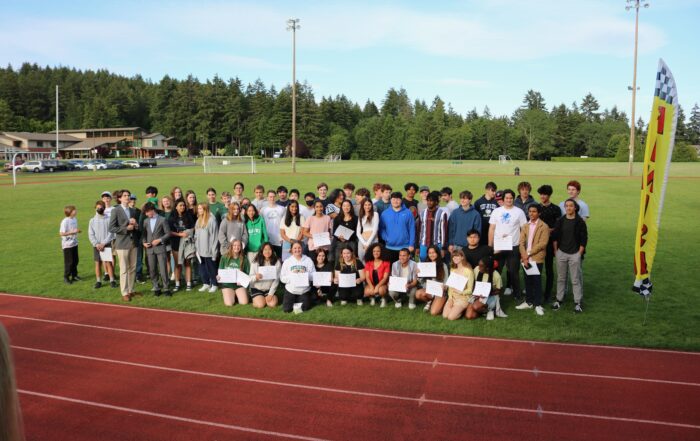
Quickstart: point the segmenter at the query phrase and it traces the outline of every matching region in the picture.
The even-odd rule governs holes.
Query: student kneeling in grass
[[[472,294],[474,285],[474,274],[472,269],[466,259],[462,250],[457,250],[452,253],[451,260],[451,273],[455,273],[467,278],[467,282],[463,290],[459,291],[452,287],[449,287],[448,292],[449,297],[443,309],[443,317],[449,320],[455,320],[461,317],[468,307],[472,298]]]
[[[358,306],[363,306],[363,284],[365,277],[364,265],[356,256],[353,249],[350,245],[345,245],[340,254],[339,259],[336,264],[334,280],[338,287],[338,294],[341,301],[341,305],[345,305],[349,301],[355,300]],[[340,279],[341,275],[352,275],[354,279],[354,286],[350,287],[340,287]],[[345,201],[343,205],[347,205]]]
[[[478,261],[478,267],[474,270],[475,282],[490,283],[490,292],[485,302],[481,297],[477,299],[467,308],[466,318],[471,320],[477,318],[488,310],[486,320],[490,321],[494,319],[494,315],[500,318],[507,318],[507,316],[503,311],[500,304],[500,296],[502,288],[502,280],[500,274],[494,270],[494,259],[490,256],[486,256]]]
[[[231,243],[225,255],[220,258],[219,269],[237,269],[247,274],[249,271],[249,264],[243,252],[243,247],[240,239],[234,239]],[[221,283],[222,293],[225,306],[234,306],[236,298],[241,305],[248,304],[248,294],[246,288],[236,283]],[[218,273],[215,279],[220,280]]]
[[[266,242],[262,244],[261,248],[256,257],[251,263],[250,269],[251,283],[249,289],[249,293],[252,300],[252,303],[255,308],[263,308],[266,306],[273,308],[278,305],[278,299],[275,294],[280,281],[281,263],[279,257],[275,255],[272,245]],[[262,275],[258,272],[262,266],[275,267],[275,279],[263,279]]]
[[[446,283],[448,276],[448,270],[447,266],[443,261],[440,246],[432,245],[427,248],[427,262],[431,262],[435,263],[436,269],[436,276],[427,278],[423,277],[422,287],[416,290],[416,300],[426,301],[424,311],[429,311],[433,317],[440,315],[447,300],[444,294],[447,289]],[[443,283],[443,297],[436,297],[427,293],[426,289],[428,280]],[[420,278],[420,271],[418,275]]]
[[[399,251],[399,260],[398,260],[392,264],[391,273],[391,277],[402,277],[407,279],[406,289],[405,293],[394,291],[389,291],[389,295],[395,302],[395,308],[402,308],[402,297],[408,297],[409,303],[409,309],[415,309],[415,302],[416,288],[418,283],[417,276],[417,266],[416,262],[410,259],[410,251],[406,248],[404,248]]]
[[[281,281],[285,284],[285,291],[283,301],[283,311],[287,313],[292,312],[295,304],[300,303],[302,308],[296,312],[301,312],[309,310],[311,306],[310,285],[315,268],[313,261],[307,256],[303,255],[301,242],[295,241],[291,247],[291,256],[285,260],[282,266],[280,277]],[[301,274],[305,276],[307,280],[305,284],[294,285],[293,274]]]

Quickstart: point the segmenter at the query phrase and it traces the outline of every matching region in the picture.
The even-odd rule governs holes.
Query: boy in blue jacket
[[[399,251],[403,248],[408,249],[413,254],[415,242],[415,221],[413,215],[410,210],[405,207],[402,202],[403,196],[401,192],[393,192],[390,199],[391,207],[383,211],[380,217],[379,232],[380,236],[384,241],[392,263],[398,260]]]

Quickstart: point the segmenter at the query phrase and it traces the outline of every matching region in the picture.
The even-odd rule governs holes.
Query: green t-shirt
[[[248,274],[249,272],[249,264],[242,252],[238,259],[230,258],[227,256],[222,256],[220,260],[219,267],[221,269],[238,269]],[[220,285],[225,288],[237,289],[242,287],[240,285],[231,283],[221,283]]]
[[[217,224],[221,222],[222,216],[223,218],[226,214],[227,210],[224,204],[220,202],[219,202],[212,203],[209,204],[210,213],[214,215],[216,219],[217,223]]]

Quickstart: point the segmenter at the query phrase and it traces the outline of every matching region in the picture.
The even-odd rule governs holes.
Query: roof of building
[[[106,144],[110,144],[118,142],[127,139],[124,137],[106,137],[102,138],[93,138],[87,139],[72,145],[64,148],[60,148],[59,150],[64,151],[84,151],[93,149],[101,147]]]
[[[161,137],[166,138],[163,134],[159,132],[154,132],[156,133],[153,133],[143,136],[143,139],[149,139],[154,138],[158,136],[163,136]]]
[[[111,131],[138,131],[136,130],[146,131],[140,127],[119,127],[117,128],[103,128],[81,129],[63,129],[59,130],[59,133],[80,133],[88,132]],[[50,132],[51,133],[55,133],[55,130]]]
[[[4,135],[10,137],[21,140],[36,141],[56,141],[56,135],[54,134],[37,133],[27,132],[0,132],[0,135]],[[61,134],[60,135],[60,131],[58,137],[59,141],[68,141],[79,142],[81,139],[69,135]]]

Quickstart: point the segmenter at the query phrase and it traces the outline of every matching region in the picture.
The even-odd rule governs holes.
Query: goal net
[[[512,161],[509,155],[499,155],[499,164],[506,165],[507,165],[513,162]]]
[[[328,162],[338,162],[342,160],[342,158],[340,154],[330,154],[326,156],[325,161]]]
[[[203,169],[204,173],[256,173],[256,165],[254,156],[203,156]]]

